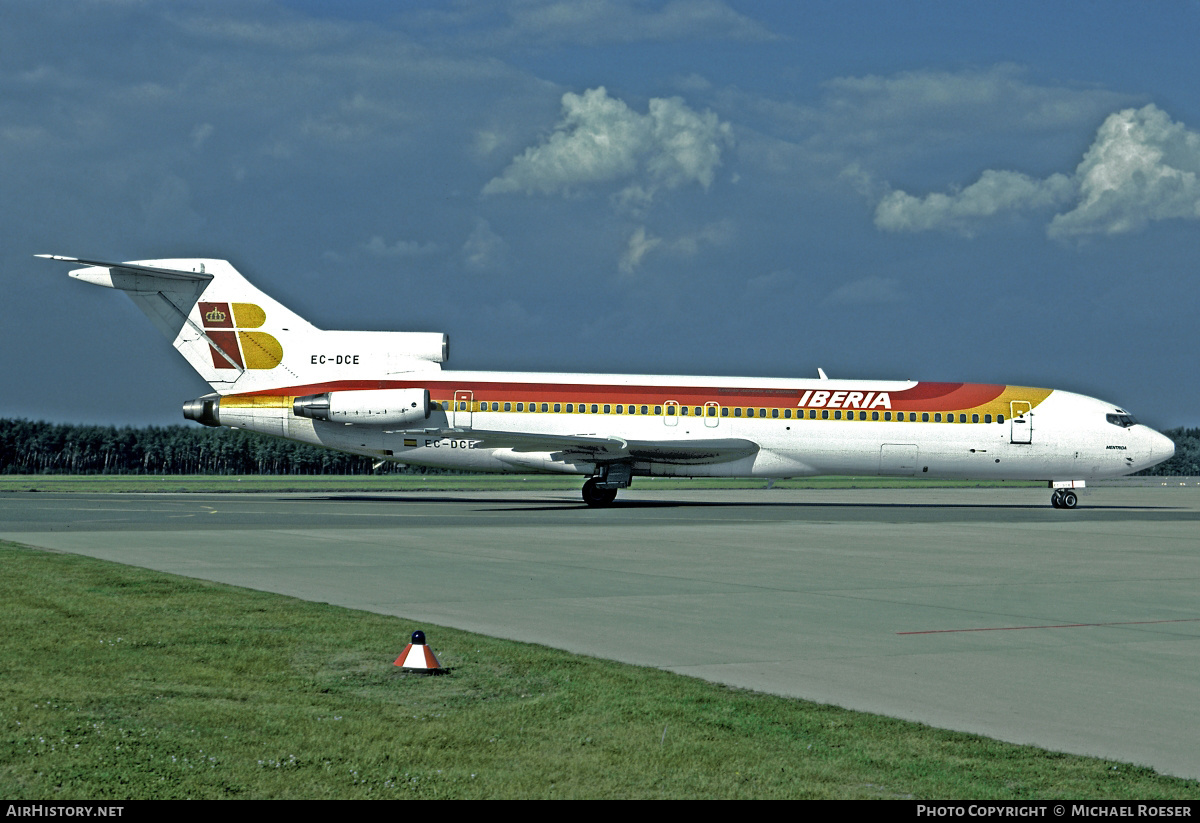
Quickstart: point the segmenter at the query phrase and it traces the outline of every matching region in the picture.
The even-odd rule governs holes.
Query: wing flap
[[[602,437],[594,435],[555,435],[521,432],[489,431],[473,429],[456,429],[440,431],[441,436],[467,438],[478,441],[482,448],[507,448],[517,452],[548,452],[561,454],[562,458],[598,462],[629,461],[698,465],[733,461],[756,453],[759,448],[755,442],[741,439],[651,440],[627,440],[616,437]]]

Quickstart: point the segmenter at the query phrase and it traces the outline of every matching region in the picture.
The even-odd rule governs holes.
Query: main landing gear
[[[582,489],[582,498],[589,507],[604,507],[612,504],[616,498],[618,489],[614,487],[610,488],[598,488],[598,478],[592,477],[587,480]]]
[[[1078,502],[1078,497],[1075,492],[1068,489],[1057,489],[1052,493],[1051,502],[1052,506],[1056,508],[1067,509],[1072,509],[1076,507]]]
[[[606,463],[596,465],[594,474],[585,483],[582,490],[582,498],[589,507],[604,507],[612,504],[616,497],[618,489],[629,487],[632,481],[632,465],[628,463]]]

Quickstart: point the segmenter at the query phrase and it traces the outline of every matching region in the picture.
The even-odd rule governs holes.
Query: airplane
[[[320,330],[252,285],[226,260],[197,258],[110,262],[52,255],[36,256],[83,266],[68,273],[78,280],[124,291],[215,391],[182,404],[184,418],[205,425],[243,429],[369,457],[413,465],[488,472],[573,474],[585,477],[581,495],[588,506],[607,506],[639,476],[784,478],[826,475],[859,475],[1046,481],[1054,508],[1074,509],[1086,481],[1127,475],[1171,458],[1175,444],[1111,403],[1066,391],[998,384],[831,379],[819,368],[817,379],[447,371],[448,336],[440,333]]]

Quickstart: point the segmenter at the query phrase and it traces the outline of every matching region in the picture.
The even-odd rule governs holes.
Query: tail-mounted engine
[[[206,426],[215,427],[219,426],[219,407],[220,395],[213,393],[184,403],[182,408],[185,419],[196,421]]]
[[[293,404],[293,411],[296,416],[336,423],[400,426],[417,425],[428,419],[431,412],[430,392],[426,389],[413,388],[409,389],[391,389],[336,391],[296,397]]]

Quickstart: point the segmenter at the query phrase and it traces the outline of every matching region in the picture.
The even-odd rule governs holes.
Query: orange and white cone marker
[[[424,632],[419,630],[413,633],[411,641],[397,658],[394,663],[395,666],[417,671],[430,672],[441,670],[441,666],[433,652],[426,643]]]

